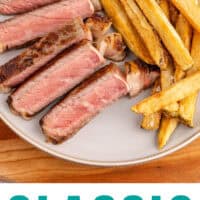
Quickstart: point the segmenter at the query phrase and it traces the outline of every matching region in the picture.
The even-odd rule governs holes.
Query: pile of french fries
[[[190,127],[194,127],[194,117],[196,106],[197,97],[200,90],[200,2],[197,0],[110,0],[101,0],[106,13],[110,16],[116,29],[122,34],[127,45],[133,53],[146,63],[156,65],[160,67],[161,73],[160,79],[156,82],[153,88],[152,95],[132,107],[132,111],[144,115],[141,127],[147,130],[158,130],[158,144],[160,149],[164,147],[179,124],[182,123]]]

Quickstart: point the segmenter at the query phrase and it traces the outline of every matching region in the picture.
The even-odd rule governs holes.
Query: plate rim
[[[171,154],[181,149],[190,144],[194,141],[200,137],[200,130],[196,132],[190,137],[179,144],[167,150],[154,154],[153,155],[137,159],[124,161],[96,161],[92,160],[82,159],[75,157],[69,155],[63,154],[45,146],[28,136],[20,130],[6,117],[0,111],[0,117],[3,122],[10,128],[20,137],[35,147],[42,151],[47,153],[52,156],[62,159],[66,161],[70,161],[81,164],[93,166],[109,167],[124,166],[137,165],[146,163],[155,160],[162,158]]]

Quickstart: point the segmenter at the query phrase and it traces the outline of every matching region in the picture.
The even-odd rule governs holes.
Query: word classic
[[[29,199],[28,197],[21,195],[17,195],[19,196],[13,196],[13,197],[9,199],[12,200],[48,200],[48,197],[46,196],[39,196],[38,199]],[[116,200],[111,196],[106,195],[102,195],[97,197],[94,199],[90,199],[93,200]],[[143,198],[139,196],[131,195],[132,196],[128,196],[121,200],[144,200]],[[188,197],[183,195],[180,195],[176,196],[171,199],[168,200],[192,200]],[[80,196],[68,196],[68,197],[63,200],[82,200]],[[162,197],[160,196],[153,196],[148,200],[162,200]]]

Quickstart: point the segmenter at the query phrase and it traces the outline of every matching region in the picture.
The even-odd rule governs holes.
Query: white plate
[[[42,113],[38,115],[31,121],[26,121],[14,115],[10,112],[6,102],[7,98],[7,95],[0,94],[0,116],[2,120],[20,136],[30,143],[44,151],[56,156],[64,159],[86,164],[106,166],[115,166],[137,164],[145,162],[165,156],[185,146],[200,136],[200,116],[200,109],[196,115],[196,128],[190,129],[184,126],[180,126],[170,140],[170,141],[166,148],[162,151],[158,151],[156,141],[156,133],[144,131],[140,127],[141,116],[134,114],[130,111],[130,107],[134,104],[148,95],[150,91],[146,91],[136,98],[135,99],[123,98],[111,106],[106,109],[86,126],[80,130],[78,134],[70,140],[58,146],[46,143],[38,123],[40,119],[46,112],[49,108]],[[19,53],[20,51],[14,50],[1,55],[0,56],[0,64],[4,63]],[[198,102],[198,107],[200,107],[200,99]],[[0,17],[1,21],[4,17]]]

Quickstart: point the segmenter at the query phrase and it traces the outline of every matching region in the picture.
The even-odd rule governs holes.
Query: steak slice
[[[97,70],[105,61],[101,54],[88,42],[84,43],[72,48],[72,49],[65,52],[58,58],[51,63],[41,72],[37,74],[26,82],[20,87],[10,96],[8,101],[11,109],[17,114],[22,116],[23,118],[28,119],[40,111],[44,108],[49,104],[69,91],[86,78]]]
[[[52,109],[41,121],[41,126],[44,133],[49,140],[55,144],[60,143],[76,134],[76,133],[103,109],[117,100],[121,97],[127,94],[128,90],[128,86],[124,75],[116,65],[110,63],[110,65],[102,69],[95,74],[70,93],[67,97]]]
[[[110,29],[112,24],[112,20],[106,16],[102,13],[95,13],[94,15],[86,20],[86,24],[87,26],[91,31],[94,39],[97,40],[101,38],[108,32],[109,32]]]
[[[127,54],[126,53],[126,46],[123,40],[123,38],[121,34],[119,33],[113,32],[108,34],[107,34],[97,40],[96,45],[95,45],[99,51],[103,54],[105,58],[109,59],[115,62],[119,62],[124,60]]]
[[[59,1],[60,0],[0,0],[0,13],[2,14],[9,15],[18,14],[22,13],[27,12],[40,7],[46,5]]]
[[[149,65],[145,63],[140,60],[133,60],[135,61],[126,62],[125,65],[126,75],[126,79],[130,87],[129,94],[132,97],[137,96],[141,91],[148,88],[152,86],[156,80],[160,77],[160,71],[158,67],[157,66]]]
[[[26,43],[35,39],[43,36],[50,32],[54,32],[68,23],[69,23],[76,18],[86,18],[91,16],[94,12],[94,7],[90,0],[64,0],[51,5],[49,5],[41,8],[25,14],[16,17],[0,23],[0,53],[6,50],[11,48],[18,47]]]
[[[50,33],[46,36],[27,49],[18,56],[11,60],[7,63],[0,67],[0,92],[8,92],[26,79],[46,64],[64,50],[74,44],[79,42],[84,39],[89,39],[87,31],[85,26],[81,20],[77,19],[70,24],[66,25],[58,31]]]

